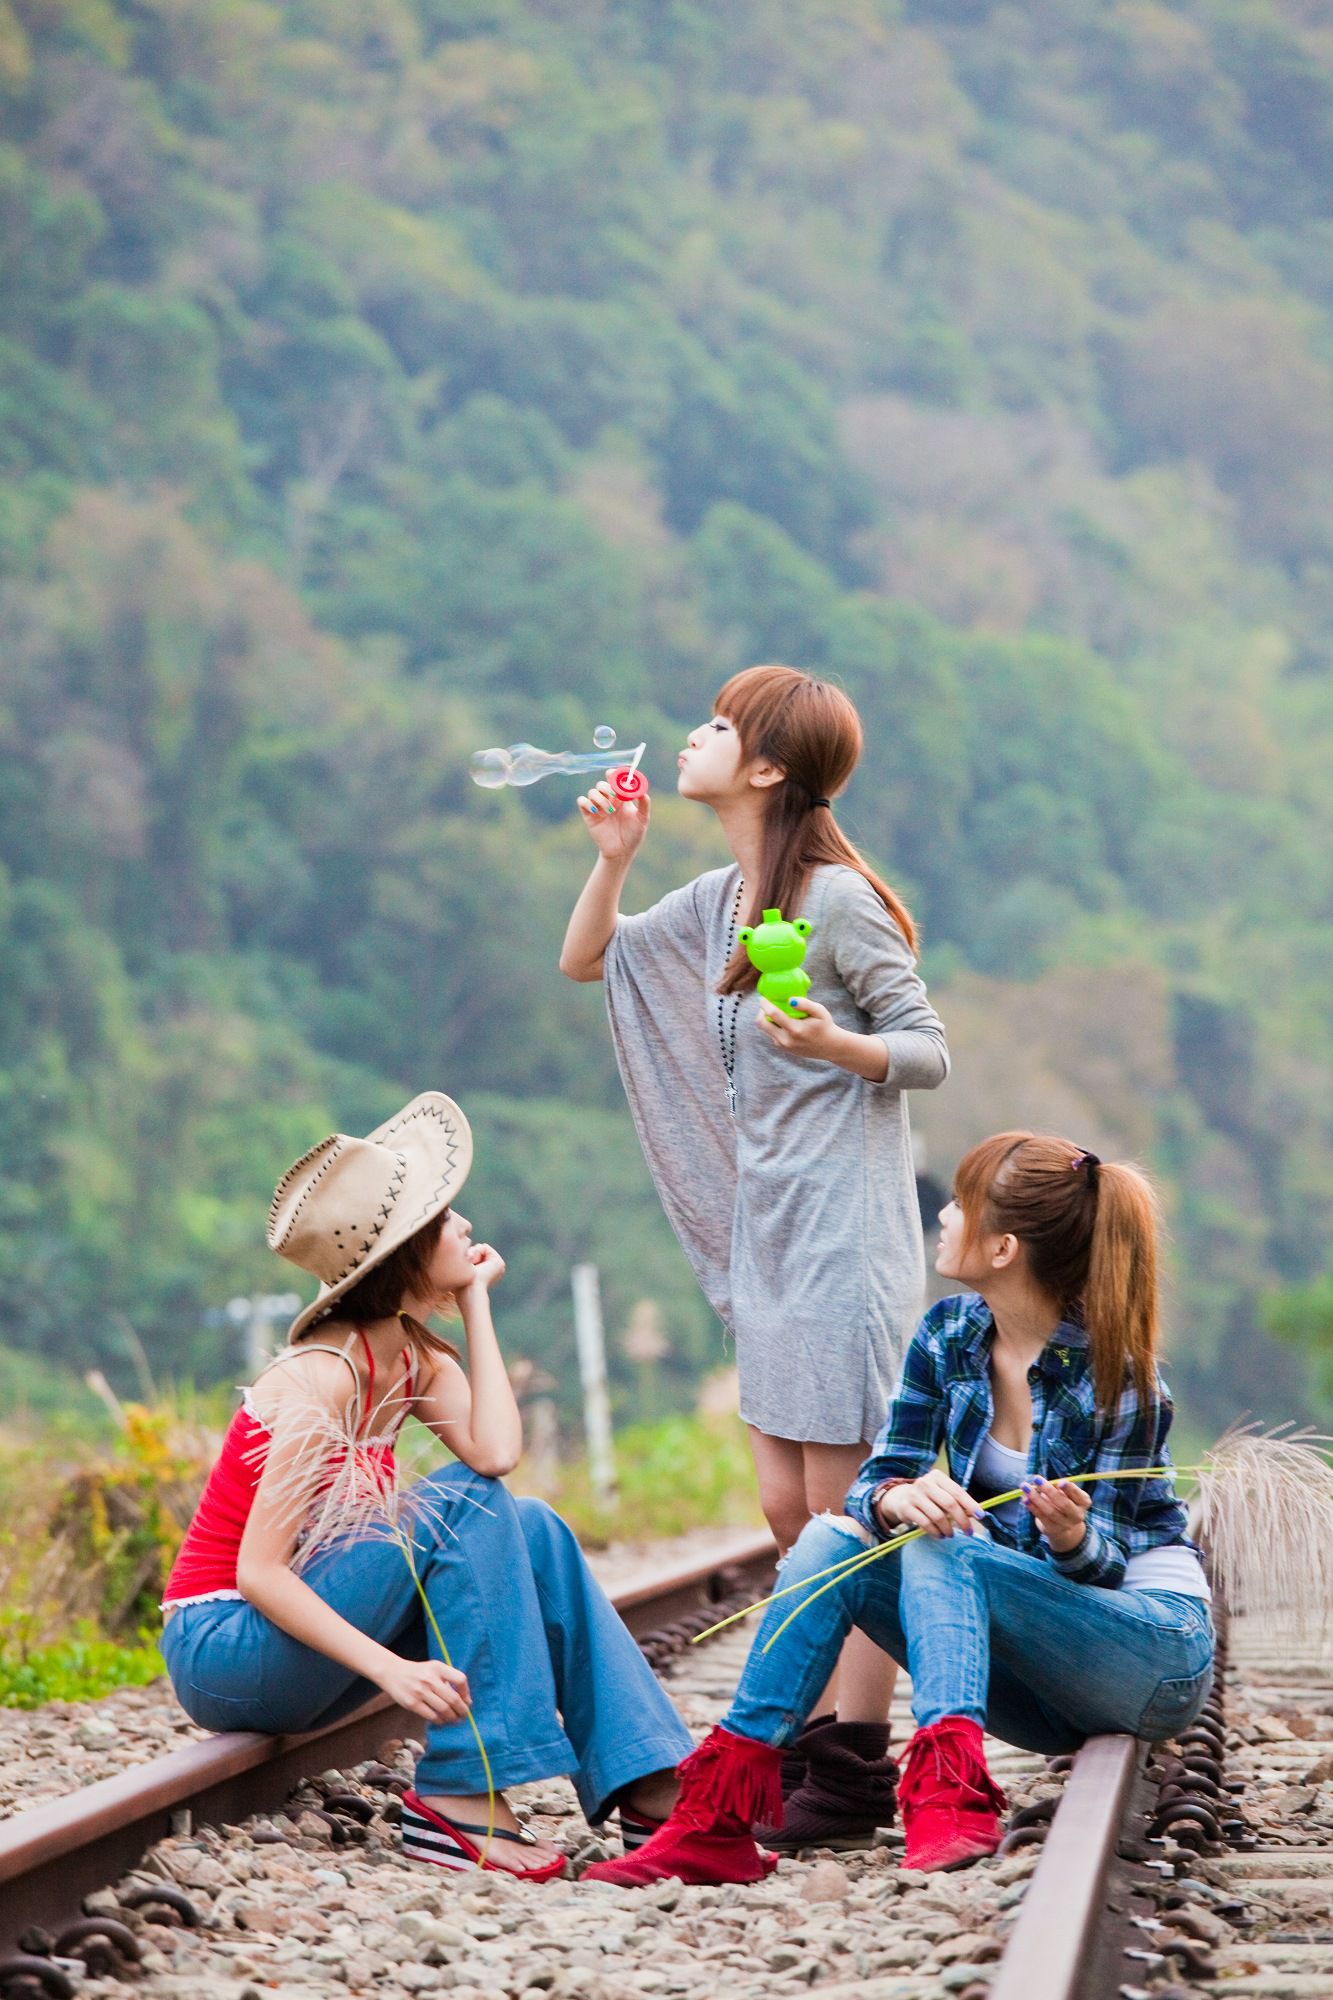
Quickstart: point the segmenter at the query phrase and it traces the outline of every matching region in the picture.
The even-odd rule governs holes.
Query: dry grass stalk
[[[1326,1631],[1333,1608],[1333,1462],[1329,1455],[1330,1439],[1313,1431],[1284,1427],[1268,1433],[1247,1425],[1227,1432],[1193,1471],[1198,1482],[1201,1532],[1210,1556],[1215,1579],[1231,1608],[1261,1617],[1280,1618],[1301,1633],[1316,1636]]]
[[[405,1487],[400,1484],[394,1462],[385,1460],[401,1415],[410,1410],[410,1398],[385,1394],[363,1415],[354,1402],[341,1417],[292,1375],[272,1419],[272,1432],[256,1440],[245,1455],[253,1465],[275,1464],[266,1490],[297,1537],[290,1566],[299,1575],[330,1545],[382,1540],[396,1547],[404,1559],[441,1659],[447,1666],[454,1664],[418,1570],[418,1556],[425,1552],[417,1531],[425,1526],[432,1540],[442,1532],[457,1537],[446,1516],[448,1499],[460,1496],[481,1507],[469,1494],[453,1495],[424,1481]],[[483,1862],[494,1831],[496,1797],[487,1749],[469,1708],[467,1717],[486,1776],[488,1805],[486,1834],[481,1846]]]
[[[1227,1432],[1197,1466],[1160,1466],[1068,1475],[1068,1483],[1081,1485],[1166,1478],[1190,1479],[1198,1485],[1201,1527],[1219,1588],[1232,1608],[1286,1620],[1297,1634],[1323,1635],[1333,1612],[1333,1464],[1327,1452],[1332,1440],[1314,1432],[1284,1426],[1266,1433],[1250,1425]],[[696,1645],[738,1620],[798,1591],[807,1593],[765,1643],[767,1652],[808,1606],[857,1570],[891,1554],[926,1532],[916,1527],[872,1546],[859,1549],[838,1563],[735,1613],[695,1637]],[[1022,1497],[1019,1488],[979,1502],[988,1511]]]

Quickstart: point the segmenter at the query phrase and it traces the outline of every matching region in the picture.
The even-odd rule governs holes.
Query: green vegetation
[[[863,706],[871,749],[843,817],[914,903],[957,1059],[952,1085],[918,1110],[934,1175],[997,1123],[1053,1124],[1102,1152],[1130,1148],[1165,1177],[1174,1225],[1176,1389],[1204,1422],[1302,1413],[1306,1364],[1260,1326],[1262,1296],[1313,1281],[1330,1198],[1325,967],[1333,409],[1333,66],[1327,29],[1305,0],[808,0],[707,9],[689,0],[0,0],[0,1334],[8,1347],[136,1388],[133,1339],[173,1378],[235,1379],[227,1298],[286,1286],[261,1237],[275,1173],[327,1129],[361,1130],[425,1085],[457,1092],[479,1129],[470,1213],[511,1258],[502,1324],[574,1401],[567,1267],[599,1261],[612,1341],[650,1298],[670,1344],[659,1387],[680,1405],[719,1341],[657,1210],[619,1095],[599,998],[555,973],[561,923],[588,861],[568,784],[484,795],[467,780],[468,751],[512,738],[582,748],[597,722],[647,740],[659,804],[640,897],[717,858],[706,823],[669,797],[672,750],[732,666],[773,655],[838,676]],[[632,1417],[638,1378],[616,1349],[617,1394]]]
[[[1328,1273],[1309,1285],[1275,1294],[1265,1302],[1264,1322],[1277,1337],[1308,1355],[1319,1408],[1326,1424],[1333,1415],[1333,1273]]]
[[[4,1411],[0,1437],[29,1438],[37,1428],[50,1438],[66,1437],[86,1441],[106,1441],[113,1431],[107,1410],[87,1386],[68,1371],[46,1363],[38,1356],[0,1346],[0,1411]]]
[[[561,1467],[556,1489],[547,1496],[587,1547],[598,1547],[614,1540],[644,1541],[676,1536],[704,1527],[763,1526],[748,1443],[743,1428],[735,1418],[675,1415],[654,1424],[629,1424],[614,1438],[618,1493],[611,1508],[600,1505],[589,1489],[586,1464],[581,1458]],[[524,1474],[522,1466],[513,1484],[523,1487]]]
[[[98,1429],[80,1438],[44,1431],[39,1441],[10,1442],[0,1460],[0,1706],[32,1708],[54,1699],[81,1700],[154,1680],[164,1669],[154,1641],[159,1631],[158,1607],[169,1570],[220,1440],[221,1399],[212,1398],[205,1424],[196,1398],[168,1397],[153,1407],[126,1405],[123,1428],[110,1449]],[[559,1466],[547,1495],[591,1548],[616,1540],[647,1540],[707,1527],[761,1523],[744,1429],[734,1416],[672,1414],[653,1424],[627,1425],[615,1439],[620,1492],[610,1508],[594,1501],[582,1461]],[[409,1425],[400,1456],[408,1480],[440,1462],[440,1446],[422,1430]],[[512,1485],[529,1491],[534,1467],[525,1462]]]
[[[200,1424],[193,1399],[167,1399],[152,1409],[132,1403],[123,1410],[123,1427],[109,1446],[102,1428],[83,1435],[47,1428],[36,1439],[8,1436],[0,1464],[0,1703],[33,1707],[50,1698],[81,1698],[152,1679],[162,1669],[153,1642],[159,1628],[158,1608],[166,1578],[219,1440],[217,1428]]]
[[[75,1636],[30,1650],[17,1658],[0,1642],[0,1707],[34,1709],[54,1700],[77,1701],[96,1699],[122,1688],[145,1685],[164,1674],[163,1660],[155,1645],[127,1645],[97,1637],[86,1625],[76,1627]]]

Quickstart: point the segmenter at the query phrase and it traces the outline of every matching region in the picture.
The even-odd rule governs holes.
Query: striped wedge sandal
[[[488,1834],[485,1826],[448,1819],[423,1802],[415,1792],[408,1789],[401,1797],[401,1826],[403,1853],[409,1858],[456,1871],[480,1870],[509,1873],[522,1880],[545,1881],[564,1874],[568,1862],[563,1855],[523,1869],[504,1868],[485,1852],[489,1845],[499,1842],[535,1847],[541,1844],[527,1828],[516,1832],[496,1827]]]

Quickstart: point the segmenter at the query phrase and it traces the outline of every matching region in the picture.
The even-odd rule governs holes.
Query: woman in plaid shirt
[[[1173,1410],[1158,1370],[1157,1204],[1150,1183],[1132,1166],[1107,1162],[1063,1139],[1012,1131],[984,1141],[963,1159],[941,1225],[935,1269],[970,1289],[930,1308],[913,1338],[887,1419],[849,1495],[847,1516],[812,1519],[783,1567],[784,1586],[810,1581],[812,1596],[831,1565],[915,1526],[924,1535],[826,1590],[764,1651],[801,1596],[784,1596],[767,1611],[727,1718],[683,1766],[681,1798],[669,1821],[633,1857],[594,1866],[591,1875],[631,1885],[671,1875],[697,1882],[757,1880],[775,1864],[750,1829],[781,1818],[781,1751],[797,1734],[851,1626],[859,1626],[910,1670],[916,1723],[900,1789],[909,1868],[955,1868],[998,1847],[1003,1797],[984,1763],[982,1730],[1046,1755],[1071,1750],[1094,1732],[1129,1732],[1158,1741],[1190,1723],[1211,1686],[1214,1643],[1207,1584],[1172,1482],[1165,1439]],[[1160,1467],[1161,1477],[1071,1485],[1069,1476]],[[979,1502],[1014,1488],[1022,1496],[982,1513]]]

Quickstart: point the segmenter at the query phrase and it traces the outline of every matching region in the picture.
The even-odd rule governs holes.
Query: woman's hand
[[[884,1528],[918,1527],[935,1538],[948,1538],[956,1531],[972,1534],[977,1519],[985,1520],[974,1498],[960,1485],[938,1468],[933,1468],[917,1480],[892,1486],[881,1493],[875,1503],[877,1514]]]
[[[492,1288],[502,1280],[507,1268],[505,1260],[489,1242],[471,1246],[468,1254],[473,1268],[473,1275],[467,1286],[462,1289],[475,1295],[488,1294]]]
[[[827,1008],[807,997],[795,1003],[801,1010],[800,1015],[776,1009],[762,998],[757,1020],[759,1027],[776,1047],[799,1055],[826,1060],[836,1060],[834,1050],[846,1032],[837,1026]]]
[[[1055,1553],[1068,1553],[1077,1548],[1085,1533],[1087,1515],[1092,1503],[1091,1493],[1084,1487],[1064,1481],[1050,1482],[1038,1477],[1023,1483],[1024,1501],[1050,1547]]]
[[[628,863],[641,845],[647,829],[651,807],[650,795],[646,791],[639,800],[623,801],[617,798],[609,781],[604,779],[579,798],[577,802],[583,823],[601,855],[609,861]]]
[[[882,1082],[888,1073],[888,1051],[882,1037],[860,1034],[840,1027],[823,1004],[806,997],[796,1003],[801,1010],[799,1015],[775,1009],[761,998],[761,1006],[757,1018],[758,1026],[778,1049],[805,1057],[829,1061],[871,1082]]]
[[[470,1693],[466,1676],[462,1671],[437,1660],[414,1661],[390,1654],[384,1671],[376,1676],[379,1687],[399,1706],[429,1722],[445,1724],[463,1719],[470,1709]]]

